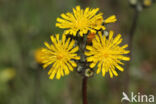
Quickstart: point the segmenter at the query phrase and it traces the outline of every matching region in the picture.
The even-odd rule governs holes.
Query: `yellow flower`
[[[97,30],[101,30],[99,29],[105,30],[105,27],[102,25],[104,20],[103,19],[102,15],[104,14],[100,13],[96,13],[99,11],[99,8],[92,9],[88,8],[87,8],[84,10],[79,7],[81,6],[76,6],[76,8],[73,8],[73,13],[67,12],[69,13],[64,14],[63,12],[61,15],[62,18],[57,18],[57,21],[56,26],[60,28],[67,29],[63,32],[66,34],[69,34],[75,36],[79,31],[79,35],[82,36],[84,35],[82,34],[87,34],[88,30],[89,31],[93,33],[97,32],[95,31]]]
[[[38,48],[40,49],[35,50],[34,56],[37,63],[42,64],[42,57],[43,51],[42,53],[42,48]]]
[[[152,0],[144,0],[143,2],[144,6],[151,6],[152,4]]]
[[[76,53],[78,50],[79,49],[78,46],[74,47],[75,43],[75,41],[70,39],[70,38],[67,39],[65,35],[62,36],[62,40],[59,39],[59,34],[56,34],[56,37],[52,36],[51,35],[51,40],[53,44],[49,44],[46,42],[44,43],[46,47],[42,49],[42,53],[41,57],[42,57],[43,68],[45,68],[49,66],[50,64],[51,66],[50,71],[47,73],[51,76],[48,78],[52,79],[56,76],[57,79],[60,79],[61,77],[62,76],[67,75],[71,72],[69,71],[73,71],[74,67],[77,67],[77,64],[73,61],[75,60],[79,60],[80,58]]]
[[[91,46],[86,46],[86,49],[90,51],[85,52],[85,54],[87,57],[87,61],[90,62],[91,62],[90,67],[93,68],[97,65],[97,69],[96,73],[99,74],[102,70],[102,76],[105,76],[105,73],[108,72],[109,72],[111,78],[114,76],[112,75],[118,76],[118,74],[115,69],[116,68],[121,71],[125,71],[124,70],[120,65],[123,65],[123,62],[120,61],[128,61],[131,59],[128,57],[124,56],[124,54],[128,54],[129,52],[129,51],[124,49],[128,47],[128,45],[127,44],[122,46],[119,46],[123,39],[121,38],[121,34],[118,34],[114,39],[113,36],[113,31],[110,31],[109,33],[109,37],[110,38],[106,39],[106,36],[102,36],[102,33],[99,32],[99,37],[97,34],[94,40],[93,38],[93,42],[92,40],[93,45]]]

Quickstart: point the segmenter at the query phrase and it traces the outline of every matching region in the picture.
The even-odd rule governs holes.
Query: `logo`
[[[124,91],[122,94],[123,96],[121,100],[121,102],[125,101],[132,102],[146,102],[153,103],[154,101],[154,95],[144,95],[146,94],[142,95],[139,91],[137,94],[135,94],[132,92],[131,91],[131,96],[128,96]]]

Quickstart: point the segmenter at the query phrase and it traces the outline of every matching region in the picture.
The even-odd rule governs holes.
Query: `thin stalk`
[[[129,90],[129,84],[130,80],[129,76],[130,78],[129,74],[130,64],[132,60],[132,45],[135,32],[138,24],[139,12],[140,12],[139,7],[141,5],[137,5],[135,9],[134,8],[134,13],[133,18],[132,25],[131,25],[128,37],[128,46],[129,44],[128,50],[130,50],[130,52],[128,56],[129,56],[131,60],[128,62],[127,63],[126,67],[127,71],[125,73],[126,78],[125,79],[125,83],[124,81],[125,85],[125,88],[124,88],[127,93]]]
[[[88,104],[87,97],[87,77],[83,77],[82,82],[82,96],[83,104]]]
[[[138,7],[136,7],[134,12],[133,21],[130,29],[129,36],[129,48],[132,49],[132,44],[134,35],[138,22],[139,12]],[[130,55],[131,57],[131,54]]]

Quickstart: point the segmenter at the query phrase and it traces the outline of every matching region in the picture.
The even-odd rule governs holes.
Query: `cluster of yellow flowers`
[[[86,55],[86,62],[90,64],[89,67],[93,69],[93,68],[97,68],[96,74],[97,72],[97,74],[101,72],[104,77],[106,72],[109,72],[111,79],[113,75],[118,76],[118,75],[115,69],[116,68],[121,71],[125,70],[119,65],[123,65],[123,64],[122,60],[127,61],[131,59],[123,54],[129,54],[129,50],[124,49],[128,47],[128,45],[119,46],[119,45],[122,41],[121,35],[119,33],[114,39],[113,36],[113,31],[109,31],[109,38],[108,38],[104,35],[102,33],[106,28],[104,25],[108,23],[113,23],[117,21],[115,14],[105,19],[103,17],[103,13],[97,13],[99,12],[99,8],[92,9],[88,8],[84,10],[79,7],[81,6],[75,6],[77,7],[73,9],[73,12],[62,13],[61,18],[57,18],[57,21],[56,26],[65,30],[60,40],[60,34],[56,34],[54,38],[54,36],[50,36],[52,44],[48,44],[47,42],[44,43],[46,47],[36,51],[36,59],[38,63],[42,63],[43,64],[43,68],[47,68],[49,66],[51,67],[49,72],[47,73],[50,75],[50,79],[52,79],[55,77],[59,80],[62,76],[67,75],[77,67],[77,63],[80,58],[79,53],[78,55],[79,48],[77,44],[79,41],[73,39],[69,37],[67,39],[66,35],[71,35],[75,37],[84,37],[84,35],[87,35],[87,39],[91,40],[91,44],[86,45],[86,50],[84,54]],[[91,34],[93,35],[88,35]]]

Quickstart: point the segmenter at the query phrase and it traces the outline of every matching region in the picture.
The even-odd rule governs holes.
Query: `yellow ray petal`
[[[117,21],[117,20],[115,15],[113,15],[104,20],[104,23],[113,23]]]

